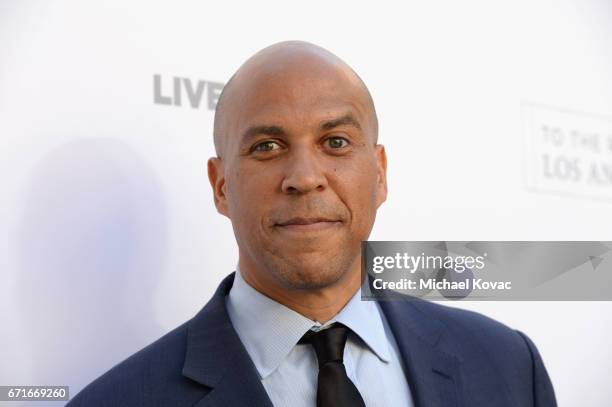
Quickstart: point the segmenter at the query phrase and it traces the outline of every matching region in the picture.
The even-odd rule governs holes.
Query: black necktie
[[[365,404],[358,390],[352,381],[348,378],[343,361],[343,357],[344,349],[350,328],[338,323],[334,323],[328,328],[316,332],[310,331],[305,334],[300,341],[300,343],[310,343],[314,348],[317,356],[319,368],[317,390],[317,407],[365,407]]]

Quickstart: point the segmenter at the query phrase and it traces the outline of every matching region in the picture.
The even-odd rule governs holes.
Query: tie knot
[[[347,339],[349,331],[349,328],[339,323],[334,323],[329,327],[316,332],[314,331],[309,331],[300,339],[299,343],[310,343],[313,347],[316,353],[319,366],[322,366],[327,363],[332,362],[343,362],[343,357],[344,349]]]

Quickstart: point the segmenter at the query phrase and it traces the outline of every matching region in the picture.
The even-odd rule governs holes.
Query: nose
[[[324,190],[327,186],[327,179],[325,175],[324,169],[317,158],[317,153],[304,148],[300,151],[296,151],[288,158],[284,178],[282,184],[282,192],[290,194],[304,194],[314,190]]]

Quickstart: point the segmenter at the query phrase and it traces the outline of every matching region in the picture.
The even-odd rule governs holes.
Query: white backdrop
[[[206,159],[213,154],[211,105],[220,86],[246,58],[261,48],[280,40],[301,39],[326,47],[351,64],[368,85],[375,100],[380,122],[380,139],[389,155],[389,198],[379,212],[371,240],[612,240],[612,170],[612,151],[603,149],[594,156],[569,145],[564,153],[586,166],[596,163],[604,174],[600,183],[552,178],[542,166],[538,130],[530,126],[534,110],[540,116],[552,112],[585,131],[612,135],[612,4],[607,0],[371,2],[168,2],[162,5],[149,2],[0,1],[0,385],[52,384],[70,385],[73,394],[108,368],[194,315],[204,305],[220,281],[236,265],[236,249],[229,221],[215,212],[205,170]],[[485,302],[451,304],[478,310],[528,334],[538,346],[548,368],[561,406],[607,406],[612,404],[612,305],[608,302]]]

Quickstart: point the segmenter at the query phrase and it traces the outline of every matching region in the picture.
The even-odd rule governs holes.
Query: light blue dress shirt
[[[257,370],[263,385],[274,406],[307,407],[316,407],[316,397],[318,366],[314,350],[310,344],[298,344],[299,339],[310,329],[320,329],[323,325],[309,319],[262,294],[247,284],[237,269],[234,282],[226,301],[229,317]],[[323,327],[335,322],[341,322],[353,331],[349,336],[344,353],[344,361],[348,377],[355,383],[368,407],[389,406],[414,406],[406,378],[399,350],[384,315],[375,301],[361,301],[359,289],[342,310]]]

